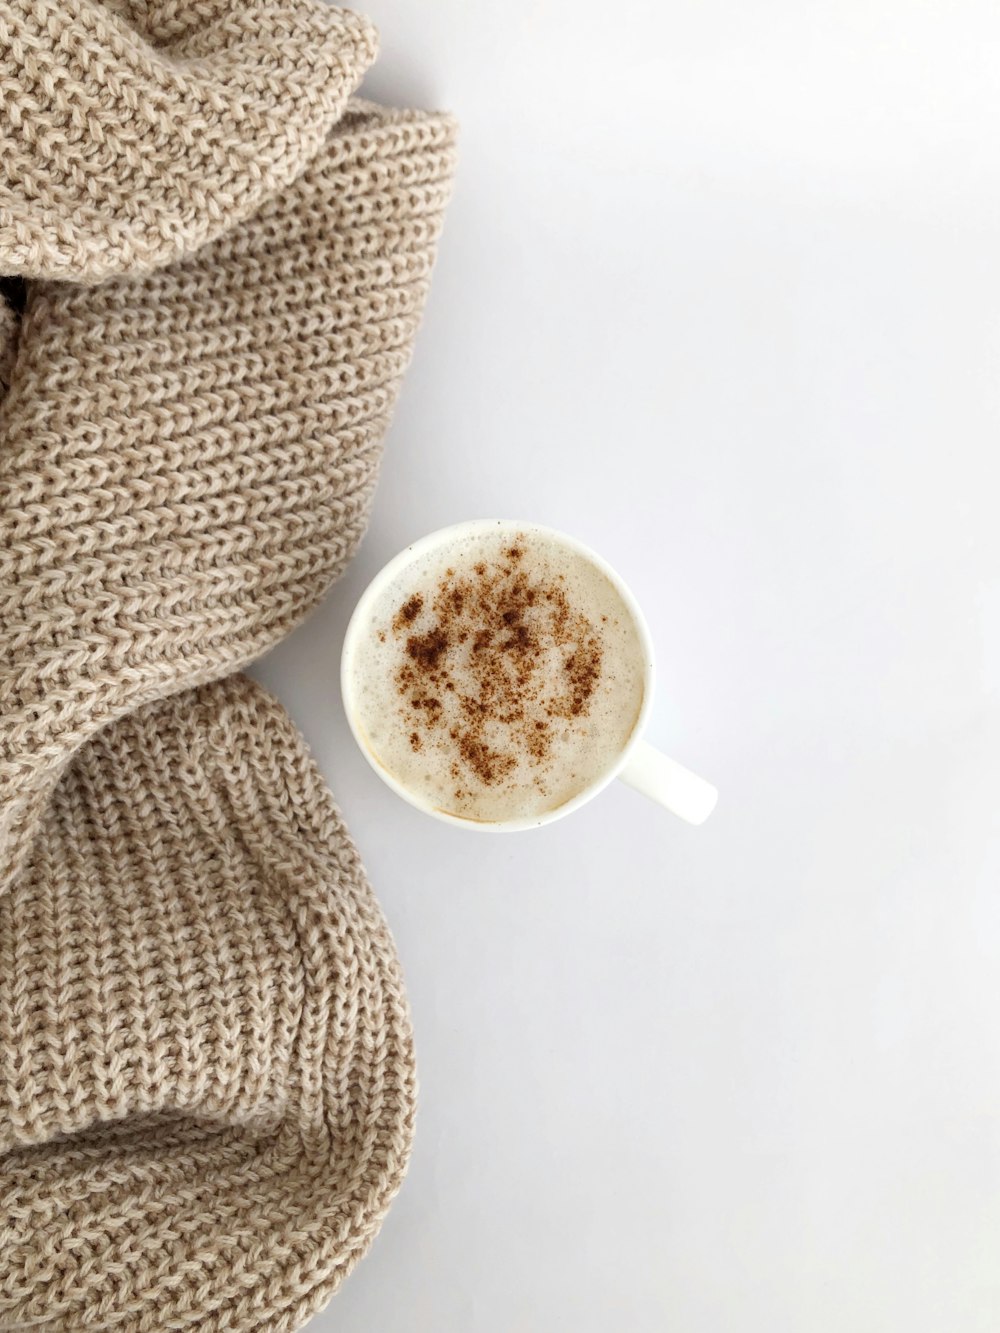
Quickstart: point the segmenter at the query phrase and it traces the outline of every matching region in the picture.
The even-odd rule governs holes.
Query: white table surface
[[[411,1173],[371,1253],[312,1329],[330,1333],[992,1333],[1000,1326],[1000,14],[993,2],[868,0],[816,6],[796,0],[520,0],[371,0],[384,51],[367,91],[388,101],[451,107],[463,120],[462,164],[426,320],[390,436],[371,530],[357,561],[317,615],[258,667],[307,734],[361,848],[405,963],[418,1040],[422,1101]],[[335,677],[351,605],[379,565],[418,534],[484,514],[534,518],[577,534],[617,565],[645,606],[662,667],[650,736],[720,785],[720,807],[703,829],[685,827],[619,784],[582,813],[539,832],[490,839],[422,817],[384,787],[349,740]]]

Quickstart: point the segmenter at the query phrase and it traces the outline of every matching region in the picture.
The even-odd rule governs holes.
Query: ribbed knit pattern
[[[452,168],[454,125],[445,118],[387,111],[362,104],[351,109],[303,175],[247,222],[164,270],[89,286],[30,283],[12,382],[0,410],[0,889],[23,849],[24,826],[36,817],[38,792],[50,788],[66,758],[95,730],[149,700],[234,670],[280,640],[323,594],[353,553],[367,523],[380,449],[425,299]]]
[[[403,1174],[413,1128],[414,1076],[409,1020],[392,942],[331,799],[286,714],[258,685],[236,676],[140,711],[100,734],[77,757],[45,813],[42,833],[0,916],[0,1326],[148,1330],[294,1329],[328,1297],[366,1248]]]
[[[367,1247],[404,1173],[414,1119],[414,1070],[406,1006],[392,943],[330,796],[279,703],[235,672],[294,628],[347,564],[366,526],[380,452],[423,307],[453,170],[454,127],[449,118],[347,100],[375,48],[367,22],[319,3],[258,0],[0,0],[0,680],[0,1329],[245,1332],[295,1330],[322,1304]]]
[[[318,2],[280,3],[272,0],[126,0],[5,0],[0,9],[0,244],[5,272],[90,282],[127,270],[147,270],[191,251],[252,213],[266,197],[293,179],[320,148],[376,51],[375,30],[359,15]]]

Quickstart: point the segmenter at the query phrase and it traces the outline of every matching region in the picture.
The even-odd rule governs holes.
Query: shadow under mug
[[[716,805],[718,793],[715,787],[645,741],[642,734],[652,705],[655,669],[651,638],[645,619],[630,589],[608,563],[576,539],[536,523],[510,520],[472,520],[435,531],[408,546],[376,575],[356,605],[346,632],[341,661],[341,687],[347,721],[361,751],[384,782],[412,805],[442,821],[478,831],[509,832],[542,826],[576,811],[617,778],[689,823],[697,825],[705,821]],[[470,820],[432,806],[396,778],[380,761],[366,741],[353,695],[353,660],[362,639],[369,632],[373,611],[386,586],[398,578],[408,566],[439,548],[468,537],[495,533],[542,537],[548,547],[563,548],[574,560],[583,559],[598,570],[614,588],[632,620],[643,656],[643,698],[634,726],[615,758],[586,786],[558,807],[531,816],[495,821]]]

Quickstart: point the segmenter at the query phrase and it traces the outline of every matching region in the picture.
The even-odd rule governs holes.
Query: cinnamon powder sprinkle
[[[423,607],[423,598],[418,594],[409,598],[399,609],[393,621],[393,630],[398,634],[402,628],[414,621],[420,613]]]
[[[409,597],[393,616],[392,631],[406,653],[395,675],[395,684],[412,723],[410,745],[416,752],[427,737],[452,750],[452,778],[492,786],[503,780],[522,760],[543,771],[560,724],[586,715],[601,675],[603,652],[598,629],[570,603],[562,576],[540,581],[522,568],[523,549],[515,543],[496,560],[477,562],[468,576],[448,569],[429,601],[419,594]],[[449,706],[443,708],[440,695],[449,695]]]

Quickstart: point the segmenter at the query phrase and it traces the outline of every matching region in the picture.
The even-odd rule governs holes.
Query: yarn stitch
[[[81,751],[47,807],[38,838],[0,913],[0,1328],[227,1331],[296,1329],[328,1299],[373,1238],[405,1171],[413,1130],[415,1083],[409,1018],[392,940],[328,792],[281,707],[246,677],[236,676],[146,707],[101,732]]]
[[[366,527],[381,448],[425,300],[454,165],[454,122],[441,115],[388,110],[350,96],[376,46],[370,24],[313,0],[0,0],[0,513],[0,1328],[290,1332],[326,1301],[370,1243],[404,1174],[413,1129],[415,1078],[408,1013],[392,941],[340,818],[301,738],[276,701],[237,671],[292,630],[348,563]]]

